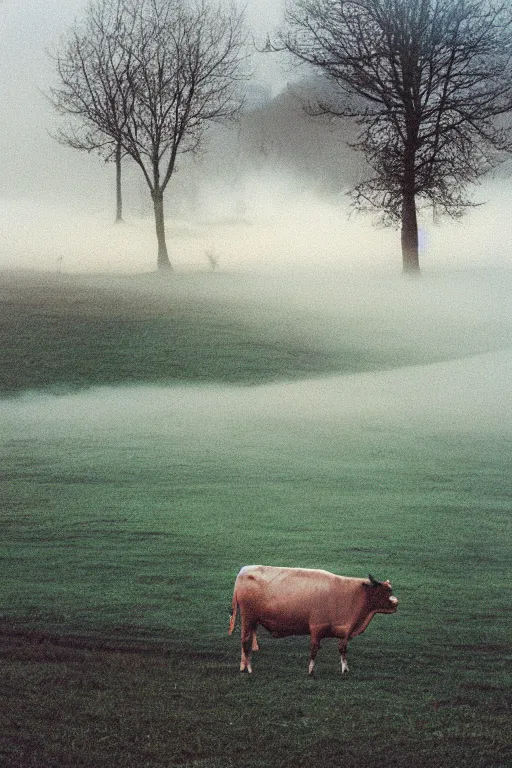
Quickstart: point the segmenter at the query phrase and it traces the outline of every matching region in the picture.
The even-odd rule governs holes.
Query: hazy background
[[[301,266],[400,269],[398,233],[375,228],[370,217],[350,216],[344,193],[363,171],[361,161],[345,146],[343,127],[304,117],[299,102],[307,73],[293,67],[279,55],[263,55],[253,50],[254,77],[247,89],[250,112],[236,129],[214,129],[201,159],[183,161],[165,196],[170,257],[179,269],[208,269],[207,250],[216,254],[221,269]],[[59,263],[63,271],[144,271],[155,269],[156,248],[149,194],[140,172],[129,162],[124,163],[124,226],[114,227],[114,165],[107,165],[98,157],[60,146],[51,135],[59,121],[45,95],[54,80],[53,65],[48,55],[85,6],[84,0],[28,0],[5,0],[0,6],[0,159],[0,267],[35,268],[54,271]],[[424,268],[508,263],[511,239],[509,181],[505,166],[476,192],[475,199],[489,203],[471,212],[461,223],[424,221],[422,264]],[[281,22],[283,2],[248,0],[246,20],[257,43],[263,45],[267,35]]]

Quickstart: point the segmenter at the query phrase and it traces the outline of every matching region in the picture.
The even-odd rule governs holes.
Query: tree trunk
[[[168,270],[172,269],[168,254],[166,243],[164,219],[163,198],[163,192],[159,190],[155,190],[152,194],[154,208],[156,232],[158,247],[158,257],[157,262],[158,270]]]
[[[420,270],[419,261],[418,230],[415,197],[414,193],[404,192],[402,203],[402,216],[401,239],[403,266],[404,273],[411,274],[418,274]]]
[[[120,223],[123,221],[122,214],[122,196],[121,173],[121,165],[122,149],[120,144],[118,143],[116,147],[116,153],[115,157],[116,167],[116,216],[115,223]]]

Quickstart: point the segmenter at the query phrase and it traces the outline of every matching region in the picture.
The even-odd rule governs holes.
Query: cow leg
[[[320,638],[317,633],[311,632],[310,654],[310,658],[308,672],[309,676],[313,675],[314,671],[315,658],[320,647]]]
[[[252,635],[252,645],[251,650],[254,651],[259,651],[259,647],[257,639],[256,632],[254,631]]]
[[[338,645],[341,659],[341,669],[342,673],[350,671],[348,666],[346,657],[347,649],[347,642],[341,638]]]
[[[250,673],[252,673],[251,659],[251,652],[254,648],[254,643],[256,642],[255,627],[252,625],[242,617],[241,641],[242,647],[241,656],[240,671],[243,672],[246,670]]]
[[[251,649],[251,638],[247,639],[242,639],[241,661],[240,664],[240,672],[244,672],[246,670],[250,673],[252,673],[252,669],[250,657]]]

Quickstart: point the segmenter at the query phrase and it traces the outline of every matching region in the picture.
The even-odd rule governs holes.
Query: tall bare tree
[[[115,223],[119,223],[123,222],[122,168],[123,149],[120,141],[113,142],[108,140],[98,132],[95,141],[92,133],[85,135],[80,139],[74,131],[73,134],[67,133],[65,129],[60,129],[57,133],[57,138],[59,142],[71,147],[88,152],[95,151],[99,153],[105,160],[105,162],[114,162],[116,171],[115,176],[116,210]]]
[[[417,207],[431,205],[436,211],[459,217],[470,204],[466,188],[501,159],[501,155],[510,145],[510,132],[498,118],[512,109],[512,10],[508,0],[318,0],[296,0],[287,7],[287,25],[281,37],[281,45],[299,59],[324,73],[334,88],[334,95],[319,100],[319,112],[355,119],[359,127],[359,138],[353,146],[363,152],[372,174],[352,191],[356,207],[380,209],[386,222],[400,224],[404,272],[419,271]]]
[[[239,83],[246,77],[243,70],[245,38],[242,13],[233,6],[214,5],[205,0],[99,0],[89,8],[89,18],[99,9],[108,16],[108,31],[99,56],[104,66],[90,71],[82,48],[85,96],[79,91],[78,102],[81,110],[74,113],[97,131],[119,144],[141,169],[152,197],[158,246],[158,269],[171,269],[166,243],[163,199],[165,190],[176,168],[179,154],[197,152],[201,147],[208,122],[232,119],[239,113],[243,100]],[[70,105],[75,104],[78,90],[73,82],[71,89],[59,70],[60,79],[64,87],[54,91],[54,99],[67,108],[66,95],[71,90]],[[86,42],[95,50],[99,39],[90,40],[86,34]],[[62,61],[69,60],[68,49],[64,49]],[[71,38],[76,49],[75,34]]]
[[[122,142],[122,130],[125,124],[126,105],[129,101],[127,71],[129,60],[116,38],[123,23],[123,0],[99,0],[88,5],[84,18],[76,24],[62,43],[55,59],[59,83],[51,92],[51,99],[57,110],[69,120],[58,130],[57,137],[60,142],[79,150],[96,151],[108,161],[116,161],[116,222],[122,221],[121,162],[123,153]]]

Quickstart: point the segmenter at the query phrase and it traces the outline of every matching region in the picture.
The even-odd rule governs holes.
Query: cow
[[[257,625],[263,626],[276,638],[293,635],[310,635],[309,675],[313,675],[316,656],[323,638],[334,637],[338,639],[342,673],[349,672],[346,657],[348,640],[364,632],[375,613],[395,613],[399,602],[393,594],[390,581],[379,582],[371,574],[368,579],[339,576],[324,570],[256,565],[242,567],[235,581],[229,630],[229,635],[233,633],[239,606],[241,617],[241,656],[240,671],[252,673],[251,652],[259,649],[256,634]]]

